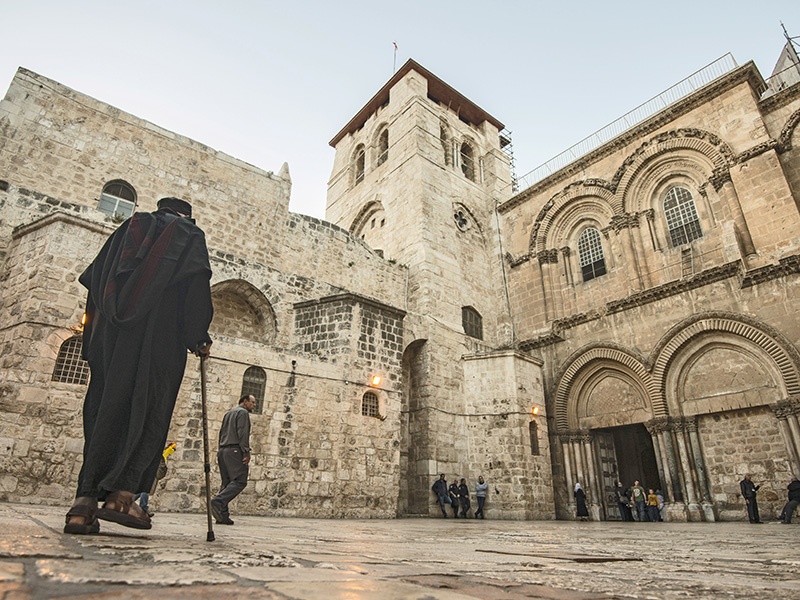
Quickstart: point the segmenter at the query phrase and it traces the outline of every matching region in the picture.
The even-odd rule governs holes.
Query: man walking
[[[753,484],[750,474],[746,474],[740,484],[740,490],[743,497],[745,499],[749,522],[755,524],[761,524],[758,508],[756,494],[761,486]]]
[[[219,436],[218,464],[222,481],[221,491],[211,501],[211,510],[217,524],[233,525],[234,521],[230,519],[229,508],[229,503],[245,489],[247,482],[251,452],[249,443],[250,433],[250,413],[255,409],[256,401],[254,395],[243,395],[239,400],[238,406],[230,410],[224,415]]]
[[[84,458],[79,477],[75,502],[66,515],[65,534],[91,534],[99,532],[99,518],[137,529],[151,529],[150,516],[132,500],[136,492],[150,490],[156,477],[189,350],[205,359],[212,343],[207,331],[213,315],[210,287],[211,271],[204,234],[191,220],[192,205],[176,198],[162,198],[155,213],[137,212],[110,236],[95,259],[78,279],[88,290],[82,352],[90,367],[91,377],[83,407]],[[98,501],[104,501],[103,508],[97,509]]]
[[[645,511],[646,495],[645,491],[638,480],[635,480],[633,485],[630,490],[632,499],[640,522],[643,522],[647,520],[646,512]]]

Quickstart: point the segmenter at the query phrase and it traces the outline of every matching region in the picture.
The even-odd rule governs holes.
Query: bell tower
[[[409,60],[329,143],[337,150],[328,189],[326,219],[352,232],[385,258],[409,266],[408,311],[431,316],[455,330],[462,330],[464,314],[470,314],[482,324],[482,340],[492,346],[507,344],[509,332],[495,204],[511,196],[511,179],[508,156],[501,150],[500,132],[504,125],[416,62]]]

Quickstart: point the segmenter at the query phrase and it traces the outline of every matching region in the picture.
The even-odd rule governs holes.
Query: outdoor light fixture
[[[79,324],[76,325],[70,328],[75,334],[79,334],[83,332],[86,323],[88,319],[87,314],[83,312]]]
[[[373,375],[370,380],[370,385],[374,387],[376,387],[380,385],[382,379],[380,375]]]
[[[531,408],[531,414],[532,418],[534,418],[538,415],[539,411],[539,407],[535,406]]]

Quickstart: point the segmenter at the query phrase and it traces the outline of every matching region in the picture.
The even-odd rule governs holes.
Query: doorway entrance
[[[665,491],[660,478],[652,438],[642,423],[625,426],[594,430],[593,435],[602,491],[602,509],[605,520],[622,520],[614,491],[616,479],[620,480],[626,489],[632,486],[636,479],[646,489],[651,488]]]

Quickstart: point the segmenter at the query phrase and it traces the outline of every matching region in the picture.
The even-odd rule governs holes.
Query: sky
[[[1,0],[0,95],[21,66],[143,119],[274,173],[287,161],[292,179],[291,211],[323,218],[334,150],[327,144],[407,59],[413,58],[500,121],[511,131],[518,176],[526,173],[729,51],[740,66],[753,60],[765,78],[770,75],[785,41],[781,21],[791,36],[800,36],[800,12],[796,0],[705,0],[661,2],[613,1],[463,0],[459,1],[261,0],[103,0]]]

